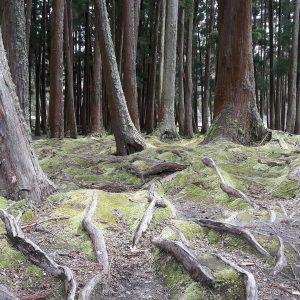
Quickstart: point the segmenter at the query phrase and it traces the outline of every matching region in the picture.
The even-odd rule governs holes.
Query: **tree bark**
[[[66,94],[65,103],[65,119],[66,117],[65,123],[66,125],[65,132],[69,133],[71,138],[77,138],[77,128],[75,115],[74,100],[74,88],[73,83],[74,85],[73,76],[73,42],[72,31],[73,33],[72,24],[72,0],[65,0],[64,25],[64,33],[65,37],[64,39],[65,45],[66,67],[66,81],[65,85],[66,91],[65,96]]]
[[[64,108],[63,85],[63,39],[64,17],[64,0],[54,0],[53,3],[52,28],[51,29],[51,47],[50,70],[50,92],[49,115],[49,120],[50,138],[64,138]]]
[[[185,93],[184,97],[185,107],[184,130],[184,136],[188,138],[193,138],[193,112],[192,108],[193,88],[193,80],[192,75],[193,71],[192,67],[193,67],[193,20],[194,0],[190,0],[189,6],[191,6],[189,15],[188,16],[188,29],[187,44],[186,65],[185,80],[186,78],[185,85]]]
[[[45,199],[50,193],[54,191],[54,186],[46,177],[40,168],[34,153],[30,146],[30,142],[29,135],[24,122],[24,119],[20,111],[17,101],[17,97],[9,70],[2,41],[2,36],[0,32],[0,195],[15,200],[30,198],[35,202],[39,202]]]
[[[136,50],[135,48],[136,44],[135,23],[135,19],[134,0],[123,0],[123,8],[124,42],[124,67],[123,71],[124,75],[123,81],[125,98],[127,103],[128,110],[131,118],[136,128],[139,130],[140,126],[139,123],[139,117],[137,97],[137,90],[136,67]]]
[[[300,4],[300,0],[295,0],[294,21],[293,34],[291,54],[290,61],[290,66],[288,82],[288,100],[287,121],[286,130],[291,133],[294,133],[296,117],[296,102],[297,80],[297,70],[298,50],[299,28],[299,20]]]
[[[29,125],[29,81],[28,58],[26,36],[26,24],[24,0],[9,0],[11,1],[1,0],[0,5],[2,7],[1,26],[4,47],[7,54],[8,62],[13,81],[16,86],[16,91],[26,123]]]
[[[100,43],[100,50],[102,59],[105,83],[108,94],[110,98],[109,105],[110,114],[112,119],[113,129],[116,141],[117,155],[126,155],[141,151],[146,147],[143,139],[139,132],[135,128],[128,111],[118,71],[115,54],[113,46],[106,4],[105,0],[94,0],[96,16],[96,25],[99,28],[98,35]]]
[[[158,135],[160,139],[171,138],[169,139],[177,138],[178,136],[177,130],[175,122],[174,99],[175,95],[175,85],[176,63],[176,54],[177,34],[178,12],[178,0],[172,1],[167,1],[166,18],[165,44],[164,59],[164,65],[163,84],[159,123],[158,126]]]
[[[269,93],[270,93],[269,103],[270,111],[269,109],[270,117],[270,128],[274,129],[275,127],[275,100],[274,79],[274,34],[273,13],[273,0],[269,0],[269,30],[270,42],[269,40],[270,46],[270,89]]]
[[[206,137],[205,143],[221,137],[242,144],[248,145],[261,140],[265,137],[266,131],[258,114],[255,99],[255,86],[252,47],[252,24],[251,20],[252,0],[241,1],[229,0],[219,0],[219,26],[220,30],[219,39],[218,57],[217,80],[214,113],[215,119]]]

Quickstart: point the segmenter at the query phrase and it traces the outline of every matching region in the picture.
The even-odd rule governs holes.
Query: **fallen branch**
[[[239,198],[243,200],[256,209],[260,207],[252,201],[246,194],[239,190],[231,186],[226,183],[224,178],[220,170],[216,164],[212,159],[208,158],[203,158],[202,161],[205,165],[209,167],[214,168],[217,174],[220,179],[220,186],[222,190],[230,196],[233,196]]]
[[[282,166],[287,164],[289,162],[285,161],[278,161],[270,160],[258,159],[258,162],[261,164],[263,164],[267,165],[271,167]]]
[[[278,251],[276,257],[277,255],[277,261],[275,266],[272,271],[272,275],[276,276],[276,275],[280,274],[283,269],[283,268],[287,266],[287,259],[284,252],[284,244],[282,238],[278,236],[279,243],[280,243]]]
[[[256,251],[264,256],[268,256],[270,255],[268,251],[262,247],[251,233],[250,231],[241,227],[226,223],[211,220],[207,219],[187,219],[187,221],[191,221],[201,226],[221,232],[228,232],[232,234],[238,235],[241,238],[247,241]]]
[[[9,240],[10,240],[14,247],[16,248],[34,264],[43,269],[47,272],[53,276],[63,278],[65,284],[65,288],[67,296],[67,300],[73,300],[75,296],[76,290],[76,282],[74,278],[73,272],[68,267],[59,265],[55,262],[43,251],[34,243],[30,240],[25,237],[23,231],[16,222],[13,216],[9,215],[5,210],[1,209],[0,212],[0,219],[4,222]]]
[[[245,284],[246,286],[246,299],[249,300],[256,300],[258,299],[258,295],[256,282],[254,277],[252,273],[242,268],[233,262],[227,259],[221,255],[219,254],[215,254],[216,258],[217,257],[225,263],[227,264],[234,269],[239,273],[243,275]]]
[[[92,218],[96,210],[98,203],[98,192],[94,191],[91,204],[83,220],[83,226],[89,235],[92,241],[97,262],[101,265],[102,271],[98,274],[93,277],[82,289],[80,293],[79,300],[86,300],[90,299],[92,293],[97,285],[101,283],[102,279],[108,275],[110,266],[104,237],[103,235],[96,225],[93,223]]]
[[[173,162],[160,162],[162,163],[158,163],[145,170],[141,172],[141,176],[143,179],[148,177],[151,176],[164,173],[172,173],[186,169],[189,166],[185,164],[181,164]]]
[[[84,182],[77,182],[76,184],[80,186],[80,188],[93,189],[103,190],[104,191],[116,193],[122,193],[127,192],[134,191],[139,189],[139,187],[134,185],[126,185],[121,183],[110,181],[99,181],[95,182],[88,183]]]
[[[18,300],[18,298],[11,292],[5,287],[1,285],[0,286],[0,299],[3,300]]]
[[[210,287],[214,285],[214,278],[211,271],[208,267],[202,265],[193,253],[185,246],[181,242],[169,240],[160,240],[156,239],[151,242],[160,249],[166,252],[171,254],[176,260],[182,264],[185,269],[194,280],[198,282],[202,283]]]
[[[22,231],[23,230],[27,228],[36,226],[47,222],[54,221],[66,220],[70,218],[65,216],[61,216],[59,217],[52,217],[44,220],[38,221],[28,224],[21,226]]]

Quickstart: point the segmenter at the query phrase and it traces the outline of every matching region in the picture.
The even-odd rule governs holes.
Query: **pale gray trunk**
[[[135,127],[130,118],[125,99],[118,70],[113,44],[105,0],[94,0],[96,17],[96,25],[99,28],[98,35],[100,43],[100,49],[102,60],[105,81],[108,94],[110,99],[109,104],[110,113],[112,120],[113,129],[116,141],[117,153],[119,155],[127,155],[138,151],[142,151],[146,146],[142,137]]]
[[[298,46],[299,24],[300,1],[300,0],[296,0],[295,3],[294,22],[293,33],[292,48],[291,52],[290,65],[288,85],[288,104],[287,119],[287,123],[286,130],[291,133],[295,133],[294,132],[296,117],[296,101],[297,79],[297,70],[298,50]]]
[[[175,93],[176,62],[177,29],[178,13],[178,0],[172,1],[167,1],[166,28],[165,33],[165,41],[164,64],[163,86],[162,93],[162,98],[160,110],[160,116],[158,128],[158,136],[163,139],[166,138],[177,138],[178,136],[175,121],[174,101]]]
[[[0,0],[2,10],[1,23],[4,47],[6,51],[8,61],[13,81],[16,86],[16,90],[19,101],[26,122],[29,126],[29,81],[28,60],[26,36],[26,28],[25,11],[24,0]]]
[[[26,128],[22,114],[18,103],[14,85],[11,76],[6,58],[2,40],[2,36],[0,31],[0,195],[13,200],[19,200],[25,198],[29,198],[35,202],[43,201],[54,189],[53,184],[49,181],[40,168],[34,152],[30,146],[30,136]]]

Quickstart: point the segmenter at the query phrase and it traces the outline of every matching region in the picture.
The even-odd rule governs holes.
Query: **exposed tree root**
[[[209,158],[203,158],[202,161],[205,165],[209,167],[214,168],[217,174],[220,179],[220,186],[222,190],[230,196],[233,196],[239,198],[243,200],[256,209],[260,207],[252,201],[246,194],[239,190],[231,186],[226,183],[224,178],[220,170],[214,161],[215,160],[213,160]]]
[[[34,243],[30,240],[25,237],[23,232],[15,220],[13,216],[9,215],[6,211],[1,209],[0,212],[0,218],[5,224],[7,235],[13,246],[17,248],[21,252],[34,264],[45,270],[45,271],[54,276],[63,278],[65,284],[65,288],[67,296],[66,300],[73,300],[75,296],[76,290],[77,285],[72,271],[68,267],[59,265],[56,263],[43,251]]]
[[[150,203],[154,200],[155,200],[155,205],[156,207],[165,208],[167,207],[167,205],[164,200],[155,190],[159,185],[154,183],[150,186],[148,195],[148,199]]]
[[[143,234],[144,233],[145,233],[148,228],[150,223],[152,219],[155,208],[157,198],[153,198],[143,216],[140,222],[134,235],[133,240],[132,246],[135,248]]]
[[[172,153],[176,155],[182,160],[186,158],[186,152],[188,152],[184,150],[172,149],[166,149],[159,148],[155,150],[157,151],[156,152],[160,154],[168,152]]]
[[[268,256],[270,255],[268,251],[262,247],[251,233],[250,231],[241,227],[232,225],[227,223],[224,223],[207,219],[188,219],[188,221],[191,221],[196,223],[201,226],[221,232],[228,232],[232,234],[238,235],[241,238],[247,241],[256,251],[264,256]]]
[[[270,223],[274,223],[276,220],[276,214],[274,210],[272,209],[269,210],[270,219]]]
[[[289,161],[288,160],[282,161],[266,160],[262,159],[258,159],[258,162],[261,164],[265,164],[271,167],[282,166],[287,165],[285,164],[289,164]]]
[[[191,246],[190,245],[189,241],[188,241],[184,235],[180,230],[179,228],[174,225],[169,226],[173,229],[172,230],[176,232],[176,233],[179,237],[182,243],[187,247]]]
[[[201,264],[195,255],[185,246],[181,242],[169,240],[160,240],[156,239],[151,242],[160,249],[166,252],[171,254],[176,260],[182,264],[185,269],[195,281],[202,283],[210,287],[214,285],[214,278],[210,269],[205,266],[201,265]]]
[[[215,254],[215,256],[222,260],[222,261],[230,266],[238,272],[243,275],[244,280],[246,287],[246,299],[249,300],[256,300],[258,299],[258,295],[256,282],[254,277],[252,273],[242,268],[233,262],[227,259],[221,255],[219,254]]]
[[[59,217],[55,217],[47,218],[47,219],[35,222],[21,226],[22,231],[23,230],[27,228],[36,226],[44,223],[53,221],[64,220],[68,219],[70,218],[65,216],[61,216]]]
[[[17,300],[19,299],[15,296],[14,296],[12,292],[11,292],[5,287],[1,285],[0,286],[0,299],[3,300]]]
[[[275,276],[279,274],[283,269],[283,268],[287,266],[287,259],[284,252],[284,244],[282,238],[278,236],[279,243],[280,243],[277,254],[277,261],[275,266],[272,271],[272,274]]]
[[[83,226],[89,235],[92,241],[97,262],[101,265],[102,271],[91,279],[82,289],[80,293],[79,300],[86,300],[90,299],[91,295],[98,284],[100,284],[104,277],[108,276],[109,270],[109,263],[107,251],[104,236],[95,224],[93,223],[92,218],[96,210],[98,203],[98,192],[94,191],[91,204],[83,220]]]
[[[88,184],[86,183],[76,183],[82,188],[91,189],[96,189],[105,191],[109,192],[118,193],[122,193],[126,192],[135,191],[139,189],[139,187],[134,185],[126,185],[121,183],[109,181],[96,181],[98,182],[93,182]]]

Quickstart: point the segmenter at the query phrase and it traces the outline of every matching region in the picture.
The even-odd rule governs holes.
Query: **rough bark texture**
[[[295,0],[294,20],[293,35],[290,62],[290,66],[288,84],[288,100],[287,121],[286,130],[291,133],[294,133],[296,117],[296,102],[297,80],[297,71],[298,49],[299,27],[300,0]]]
[[[19,299],[17,297],[13,295],[13,293],[8,290],[8,289],[1,285],[0,286],[0,299],[3,300],[15,300]]]
[[[164,64],[163,85],[161,102],[160,113],[160,120],[158,126],[158,135],[160,139],[169,138],[177,138],[178,136],[177,129],[175,123],[174,99],[175,95],[175,86],[176,64],[176,55],[177,33],[178,5],[178,0],[172,1],[167,1],[166,24],[165,39]]]
[[[93,94],[91,102],[91,133],[101,133],[104,129],[103,121],[102,100],[102,66],[100,49],[99,40],[98,34],[96,32],[95,41],[94,54],[93,77]],[[96,26],[95,30],[98,31],[98,29]]]
[[[222,137],[235,142],[248,145],[254,142],[262,140],[266,133],[265,129],[257,111],[255,97],[255,86],[252,47],[252,33],[251,22],[252,0],[239,1],[231,0],[219,0],[219,28],[220,26],[218,57],[217,80],[214,113],[215,119],[204,142],[208,142],[217,138]]]
[[[1,0],[0,3],[0,12],[2,12],[1,19],[1,25],[4,47],[7,54],[7,58],[13,82],[16,86],[16,92],[26,122],[29,126],[29,82],[28,59],[26,36],[26,24],[24,0],[9,0],[11,1]]]
[[[184,136],[188,138],[193,138],[193,113],[192,109],[193,87],[193,82],[192,78],[193,72],[192,68],[193,66],[193,15],[193,8],[188,16],[188,25],[187,48],[186,58],[185,87],[185,92],[184,99],[185,107],[184,130]],[[190,5],[194,8],[194,0],[190,1]]]
[[[54,186],[46,177],[40,168],[33,151],[30,146],[29,134],[26,128],[23,117],[20,111],[17,101],[17,97],[9,70],[2,41],[2,37],[0,33],[0,195],[16,200],[30,197],[33,201],[38,202],[44,199],[54,190]]]
[[[136,129],[130,117],[126,104],[126,102],[122,88],[117,66],[115,54],[112,40],[106,4],[105,0],[94,0],[96,17],[96,26],[98,26],[99,30],[98,34],[100,43],[100,48],[103,66],[104,76],[107,91],[110,98],[109,105],[110,114],[112,118],[112,124],[116,142],[117,152],[118,155],[127,155],[136,152],[141,151],[146,147],[142,137]]]
[[[64,32],[65,36],[64,40],[65,44],[66,69],[66,82],[65,86],[66,90],[65,109],[65,118],[66,118],[65,122],[66,126],[65,131],[69,134],[71,138],[77,138],[77,128],[76,123],[74,102],[73,69],[73,42],[72,31],[73,33],[72,26],[72,0],[65,0],[64,24]]]
[[[63,40],[64,18],[64,0],[53,0],[53,13],[52,17],[51,38],[51,48],[50,71],[50,92],[49,115],[49,120],[50,138],[64,138],[64,108],[63,85]]]
[[[137,96],[137,89],[136,66],[136,50],[135,48],[136,44],[135,25],[135,21],[134,14],[135,16],[134,5],[135,0],[123,0],[122,7],[123,7],[124,29],[124,70],[123,68],[124,76],[124,92],[126,100],[129,113],[132,120],[136,128],[139,129],[139,118]]]

